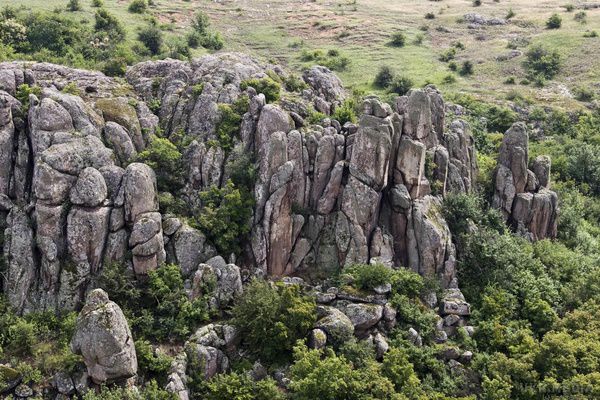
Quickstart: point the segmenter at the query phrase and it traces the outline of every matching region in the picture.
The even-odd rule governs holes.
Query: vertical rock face
[[[343,125],[327,117],[317,125],[305,126],[310,107],[331,115],[346,96],[339,79],[325,67],[315,67],[303,73],[306,88],[296,96],[283,96],[278,105],[266,104],[265,96],[252,88],[241,90],[241,82],[268,77],[267,71],[286,77],[280,67],[262,65],[244,54],[222,53],[187,62],[171,60],[143,62],[130,68],[126,76],[129,86],[100,74],[44,64],[0,63],[0,186],[0,225],[7,228],[2,251],[8,267],[2,287],[19,312],[81,307],[91,284],[107,263],[122,262],[141,277],[165,262],[177,263],[190,286],[203,280],[206,272],[235,276],[226,263],[206,269],[217,253],[207,233],[194,228],[175,216],[160,214],[155,170],[134,160],[145,149],[159,125],[164,136],[183,146],[184,187],[171,194],[192,211],[203,209],[200,193],[214,186],[222,188],[235,172],[235,163],[247,157],[256,173],[250,235],[235,263],[252,274],[317,276],[351,264],[380,262],[392,267],[409,267],[422,274],[438,277],[445,287],[455,287],[454,253],[449,230],[440,212],[441,198],[448,192],[470,192],[474,187],[477,172],[474,144],[467,124],[459,120],[446,123],[443,96],[432,86],[396,99],[392,107],[373,97],[366,97],[358,123]],[[528,172],[526,141],[517,127],[506,139],[497,180],[497,204],[538,238],[545,236],[555,222],[555,196],[548,190],[549,160],[538,158]],[[233,104],[242,94],[248,97],[248,106],[230,149],[219,145],[220,104]],[[43,87],[41,95],[30,97],[28,112],[13,96],[21,83]],[[59,91],[70,81],[83,93],[77,97]],[[154,116],[145,104],[150,101],[161,103]],[[227,296],[220,294],[215,301],[226,303]]]
[[[504,136],[499,154],[498,165],[495,173],[493,205],[500,209],[505,218],[514,228],[517,232],[532,240],[537,240],[556,237],[558,206],[558,199],[556,193],[549,190],[551,161],[548,156],[538,156],[532,163],[532,170],[528,170],[528,135],[526,126],[520,122],[510,128]]]
[[[71,342],[71,348],[74,353],[82,355],[89,375],[96,384],[110,383],[132,377],[137,374],[137,360],[134,342],[126,319],[118,305],[108,299],[108,295],[101,289],[94,289],[88,296],[85,304],[77,320],[76,330]]]

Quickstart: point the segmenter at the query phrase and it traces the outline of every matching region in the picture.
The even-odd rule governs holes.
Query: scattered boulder
[[[97,384],[109,383],[130,378],[137,374],[137,358],[134,344],[128,324],[119,306],[115,303],[109,300],[108,295],[101,289],[94,289],[88,296],[84,307],[78,317],[75,333],[71,341],[71,348],[74,353],[82,355],[90,377]]]

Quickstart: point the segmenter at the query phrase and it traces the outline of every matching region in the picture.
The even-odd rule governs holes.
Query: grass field
[[[417,84],[434,83],[447,93],[466,92],[491,100],[517,98],[548,103],[570,109],[582,107],[570,94],[576,87],[585,86],[600,90],[600,38],[583,38],[586,30],[600,30],[600,9],[587,9],[584,23],[574,19],[575,14],[581,10],[576,8],[569,13],[564,6],[569,0],[484,0],[482,6],[474,7],[471,0],[444,0],[440,1],[418,0],[221,0],[155,0],[149,10],[172,35],[185,35],[195,10],[202,9],[210,15],[212,24],[226,39],[225,50],[244,51],[264,59],[277,62],[299,70],[311,64],[300,60],[302,50],[335,49],[352,60],[349,67],[338,73],[347,87],[376,91],[371,82],[380,65],[389,65],[401,75],[409,77]],[[526,76],[522,67],[523,55],[503,62],[497,58],[509,53],[508,42],[518,37],[526,43],[517,50],[525,51],[528,43],[540,43],[560,51],[563,58],[562,72],[543,88],[519,84]],[[130,14],[127,10],[129,0],[104,0],[105,7],[123,20],[131,40],[135,39],[135,31],[146,23],[147,15]],[[457,41],[466,47],[456,53],[456,64],[469,60],[475,64],[475,75],[463,77],[449,70],[448,64],[437,58]],[[507,25],[481,27],[473,30],[461,19],[466,13],[475,12],[486,17],[504,18],[511,8],[515,15]],[[52,9],[65,6],[67,0],[0,0],[0,5],[20,5],[34,9]],[[81,0],[84,10],[72,14],[76,18],[93,19],[91,0]],[[563,18],[562,28],[554,30],[546,29],[545,22],[555,12]],[[389,46],[391,34],[402,31],[407,38],[405,47]],[[444,78],[451,73],[457,78],[455,83],[444,83]],[[504,84],[507,77],[515,77],[515,85]],[[434,19],[425,19],[426,13],[433,13]],[[421,44],[415,43],[420,36]]]

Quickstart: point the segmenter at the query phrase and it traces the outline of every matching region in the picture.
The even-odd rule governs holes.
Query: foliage
[[[160,53],[163,40],[163,35],[161,30],[154,24],[150,24],[150,25],[142,29],[138,34],[138,38],[151,53],[151,54],[156,55]]]
[[[557,29],[561,27],[562,23],[562,19],[559,14],[555,13],[547,20],[546,25],[547,29]]]
[[[235,372],[227,374],[221,374],[217,375],[210,380],[203,383],[201,389],[194,394],[198,398],[204,398],[214,400],[284,400],[286,397],[278,388],[275,382],[272,378],[267,378],[256,382],[251,379],[248,374],[239,374]]]
[[[561,66],[561,58],[558,51],[550,51],[540,45],[530,47],[526,54],[526,60],[524,65],[532,76],[540,76],[546,79],[551,79],[558,74]]]
[[[152,377],[162,382],[167,376],[173,359],[159,350],[161,349],[154,349],[148,340],[141,339],[135,341],[135,347],[139,370],[140,373],[147,378]]]
[[[394,80],[395,75],[392,69],[388,66],[384,66],[386,65],[380,67],[375,77],[374,83],[376,87],[383,88],[388,88]]]
[[[206,233],[222,255],[227,255],[233,253],[239,253],[247,235],[250,231],[250,219],[254,202],[252,195],[246,190],[238,188],[229,179],[226,184],[221,188],[214,186],[200,194],[203,206],[200,214],[196,217],[195,222],[202,231]]]
[[[353,285],[358,288],[364,290],[373,290],[374,288],[390,282],[394,271],[390,268],[382,264],[357,264],[344,269],[344,273],[351,275],[354,278]]]
[[[165,138],[153,137],[147,148],[138,154],[137,161],[145,163],[155,171],[157,178],[157,184],[159,191],[174,192],[183,186],[184,181],[183,176],[182,155],[176,146],[172,142]]]
[[[132,0],[128,7],[128,11],[132,13],[143,13],[147,10],[148,4],[146,0]]]
[[[394,47],[402,47],[405,45],[406,41],[406,37],[404,33],[400,32],[396,32],[394,33],[393,33],[391,38],[390,45]]]
[[[340,106],[336,107],[331,117],[339,122],[343,126],[346,122],[355,123],[359,120],[358,119],[356,110],[357,106],[355,99],[349,98],[344,101]]]
[[[143,338],[150,340],[168,340],[174,342],[187,338],[191,331],[201,323],[208,319],[206,300],[202,297],[191,301],[183,287],[183,278],[179,267],[171,264],[162,266],[155,270],[150,272],[146,281],[139,281],[126,274],[123,267],[117,263],[104,267],[98,285],[107,291],[111,299],[120,305],[130,324],[133,333],[136,340]],[[148,364],[150,371],[158,366]],[[151,359],[152,363],[161,361]]]
[[[249,87],[253,88],[259,93],[264,94],[266,99],[267,103],[271,103],[275,102],[279,100],[280,96],[281,87],[279,83],[269,77],[263,78],[256,78],[243,81],[240,85],[241,90],[245,90]]]
[[[29,99],[30,95],[34,95],[39,97],[41,94],[41,87],[35,85],[30,87],[28,84],[22,84],[17,87],[16,96],[15,94],[16,99],[20,101],[22,105],[22,111],[24,115],[26,115],[30,106],[30,102]]]
[[[390,91],[401,96],[406,95],[414,85],[414,82],[409,77],[399,76],[394,78],[389,86]]]
[[[79,1],[80,0],[69,0],[67,4],[67,10],[73,12],[82,10],[81,9],[81,5]]]
[[[469,76],[473,74],[474,72],[474,67],[472,62],[468,60],[467,60],[462,63],[462,65],[460,71],[459,70],[460,75],[465,76]]]
[[[99,392],[93,390],[87,391],[85,395],[83,395],[82,400],[177,400],[178,396],[159,387],[156,381],[152,380],[139,391],[134,389],[119,387],[100,387]]]
[[[244,293],[236,301],[231,311],[233,324],[239,329],[244,345],[263,360],[270,361],[285,361],[297,340],[305,337],[316,321],[316,309],[314,299],[302,294],[299,286],[280,283],[274,284],[254,279],[245,289]]]

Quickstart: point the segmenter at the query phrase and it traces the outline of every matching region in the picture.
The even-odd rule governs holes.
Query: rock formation
[[[108,299],[108,295],[101,289],[94,289],[88,296],[85,304],[78,318],[76,330],[71,342],[71,348],[74,353],[82,355],[89,375],[95,384],[109,383],[130,378],[136,375],[138,367],[134,342],[126,319],[118,305]]]
[[[209,276],[216,275],[225,289],[214,296],[214,305],[230,302],[227,291],[240,291],[239,271],[224,260],[232,260],[249,274],[319,276],[350,264],[380,262],[391,267],[407,267],[427,276],[437,277],[444,288],[455,287],[455,251],[449,230],[439,210],[445,193],[473,191],[477,172],[475,151],[468,124],[460,120],[446,121],[445,105],[440,92],[430,86],[397,98],[392,107],[371,96],[365,99],[358,124],[344,124],[328,118],[313,126],[305,123],[310,107],[331,114],[346,96],[339,79],[325,67],[314,67],[302,75],[308,87],[294,97],[284,92],[278,105],[266,103],[265,96],[251,87],[242,92],[241,82],[274,74],[285,80],[287,74],[277,66],[263,65],[243,54],[219,53],[188,62],[172,60],[148,61],[129,68],[126,84],[99,74],[46,64],[0,63],[0,142],[6,144],[0,148],[0,220],[7,230],[3,251],[8,266],[3,285],[11,303],[21,312],[61,308],[77,309],[106,263],[123,262],[140,277],[164,262],[178,263],[193,292]],[[183,142],[184,187],[173,193],[189,210],[201,210],[201,193],[213,186],[223,187],[231,173],[231,163],[248,154],[258,174],[253,188],[255,201],[249,237],[237,258],[221,253],[221,263],[208,262],[219,254],[206,235],[176,216],[160,214],[155,172],[147,165],[136,162],[136,155],[145,149],[157,130],[170,140]],[[221,104],[232,104],[242,95],[248,96],[248,107],[241,119],[239,135],[233,138],[232,150],[217,146]],[[520,204],[531,194],[530,207],[521,204],[516,211],[546,209],[543,189],[526,194],[521,169],[514,163]],[[25,83],[42,87],[40,96],[31,95],[25,105],[16,99],[18,86]],[[518,217],[540,237],[540,224],[552,224],[536,214]],[[544,160],[540,160],[533,168],[544,182]],[[73,82],[80,95],[63,93],[67,82]],[[160,104],[151,113],[146,103]]]
[[[497,168],[495,172],[493,206],[501,210],[504,217],[514,228],[517,232],[532,240],[537,240],[556,237],[557,231],[558,197],[555,192],[550,190],[550,173],[551,163],[548,156],[537,156],[531,166],[532,170],[528,169],[528,134],[526,126],[522,123],[516,123],[505,134],[500,148]]]

